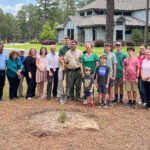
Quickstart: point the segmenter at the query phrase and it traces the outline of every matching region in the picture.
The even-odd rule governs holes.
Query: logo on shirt
[[[85,79],[85,86],[87,89],[90,85],[90,80],[89,79]]]
[[[104,67],[99,67],[99,70],[98,71],[100,76],[104,76],[106,73],[106,68]]]

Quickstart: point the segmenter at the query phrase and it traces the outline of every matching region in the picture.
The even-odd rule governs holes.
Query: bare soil
[[[118,104],[113,107],[109,107],[108,109],[97,109],[87,108],[80,102],[72,101],[68,101],[65,107],[67,118],[66,123],[60,123],[58,119],[60,112],[60,104],[54,99],[50,101],[43,100],[39,99],[34,99],[30,101],[24,100],[6,101],[0,102],[0,150],[150,150],[150,111],[145,110],[141,105],[136,109],[131,108]]]

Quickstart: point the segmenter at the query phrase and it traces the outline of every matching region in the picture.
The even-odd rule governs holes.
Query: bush
[[[129,40],[125,42],[126,44],[126,46],[135,46],[135,42],[133,40]]]
[[[143,39],[144,39],[143,35],[142,30],[136,29],[134,29],[132,33],[132,40],[135,41],[136,45],[139,45],[143,43]]]
[[[104,40],[98,39],[100,40],[96,40],[94,44],[95,47],[104,47]]]
[[[57,45],[65,45],[65,42],[57,42]]]
[[[55,45],[57,41],[55,40],[44,40],[40,43],[43,45]]]
[[[41,44],[41,41],[30,41],[30,44]]]
[[[19,43],[25,43],[25,41],[24,40],[20,40]]]

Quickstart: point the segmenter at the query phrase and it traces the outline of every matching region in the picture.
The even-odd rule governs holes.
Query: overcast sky
[[[31,3],[35,5],[37,4],[36,0],[0,0],[0,7],[4,12],[4,13],[8,12],[13,14],[16,15],[19,10],[20,10],[23,5],[27,5]]]

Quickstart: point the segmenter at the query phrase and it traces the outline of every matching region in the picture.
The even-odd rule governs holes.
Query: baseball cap
[[[120,42],[116,42],[116,45],[118,45],[122,46],[122,43]]]

